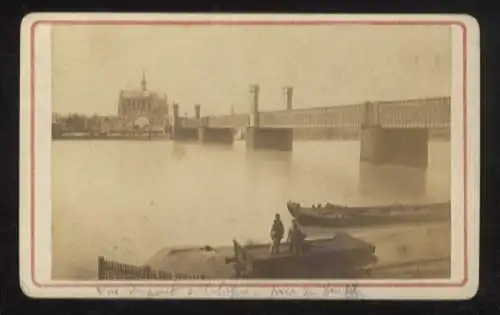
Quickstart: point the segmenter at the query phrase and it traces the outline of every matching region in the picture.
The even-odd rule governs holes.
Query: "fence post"
[[[121,266],[120,275],[120,279],[124,279],[126,278],[126,274],[127,266],[126,264],[122,264]]]
[[[150,266],[145,266],[143,269],[143,275],[144,279],[151,279],[151,276],[152,274]]]
[[[206,279],[205,275],[196,273],[174,273],[167,271],[154,269],[147,265],[142,267],[135,266],[106,260],[104,256],[98,256],[98,280],[123,279],[160,279],[183,280],[189,280]]]
[[[99,256],[98,259],[98,280],[103,280],[105,279],[104,274],[105,276],[104,269],[105,261],[103,256]]]

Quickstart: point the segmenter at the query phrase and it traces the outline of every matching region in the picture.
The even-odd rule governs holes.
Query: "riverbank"
[[[376,246],[376,254],[379,260],[371,276],[375,278],[394,278],[398,279],[413,278],[447,278],[450,274],[450,224],[431,224],[423,226],[402,226],[390,229],[364,230],[352,231],[350,234]],[[154,269],[165,270],[180,273],[200,273],[212,278],[229,278],[233,271],[232,266],[225,263],[225,258],[234,255],[232,246],[212,248],[208,247],[177,249],[164,248],[152,257],[146,264]],[[310,238],[319,238],[329,233],[325,231],[309,231]]]
[[[143,135],[131,136],[127,135],[111,136],[93,136],[89,135],[75,136],[55,136],[51,139],[54,141],[68,141],[91,140],[131,140],[129,141],[140,140],[142,141],[147,140],[171,140],[170,135],[152,135],[151,137],[148,135]]]
[[[376,254],[379,260],[369,278],[387,279],[448,278],[450,274],[450,224],[429,224],[424,226],[401,226],[394,228],[361,229],[346,231],[353,236],[359,238],[376,246]],[[153,269],[162,270],[179,274],[202,274],[210,278],[227,279],[233,275],[233,267],[225,262],[226,257],[233,257],[233,246],[218,246],[213,248],[208,246],[200,246],[199,247],[179,248],[165,247],[146,260],[134,265],[139,266],[147,265]],[[88,263],[75,261],[70,270],[61,270],[53,275],[54,279],[63,280],[97,280],[97,256]],[[334,236],[334,232],[323,229],[305,229],[310,239]],[[110,253],[106,256],[113,260],[124,261]]]

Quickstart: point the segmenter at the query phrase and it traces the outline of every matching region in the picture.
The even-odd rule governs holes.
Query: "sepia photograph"
[[[228,297],[297,298],[300,287],[318,287],[316,298],[336,298],[325,294],[324,285],[339,287],[338,297],[391,298],[428,295],[455,286],[449,298],[475,294],[477,259],[478,219],[477,198],[478,136],[477,55],[479,45],[469,42],[477,33],[475,22],[464,16],[408,17],[388,16],[370,17],[287,15],[142,15],[42,14],[32,17],[26,29],[26,95],[25,115],[21,114],[26,153],[25,210],[21,208],[21,238],[25,239],[26,278],[51,294],[75,283],[75,296],[133,297],[140,294],[137,287],[205,288],[196,297],[223,296],[206,290],[211,285],[233,287]],[[166,297],[150,291],[147,296]]]

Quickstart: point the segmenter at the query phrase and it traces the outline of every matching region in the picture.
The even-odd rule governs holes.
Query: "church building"
[[[134,128],[147,126],[148,130],[159,132],[165,132],[169,126],[169,117],[167,99],[165,95],[159,95],[158,93],[148,90],[145,74],[143,72],[143,77],[141,83],[141,88],[137,90],[122,90],[119,95],[118,116],[124,121],[128,128]]]

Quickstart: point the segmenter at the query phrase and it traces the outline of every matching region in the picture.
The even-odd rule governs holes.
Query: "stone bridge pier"
[[[234,132],[233,128],[210,127],[208,123],[208,117],[201,117],[201,106],[197,103],[194,108],[195,117],[179,117],[179,106],[174,103],[173,110],[173,137],[174,141],[197,141],[201,143],[213,143],[233,145]]]
[[[172,137],[173,141],[192,141],[197,140],[198,137],[197,130],[194,126],[190,126],[189,121],[187,118],[179,116],[179,104],[173,104],[173,116]]]
[[[263,128],[260,126],[259,115],[259,95],[260,89],[258,85],[252,85],[250,88],[251,101],[250,120],[250,124],[247,130],[246,139],[246,144],[248,149],[257,150],[267,150],[290,151],[293,149],[293,129],[289,128]],[[291,93],[287,93],[287,95],[291,95]],[[287,104],[291,104],[291,102],[287,102]]]
[[[200,127],[198,130],[198,138],[201,143],[206,143],[221,144],[232,145],[234,142],[234,136],[232,128],[218,128]]]
[[[219,144],[232,145],[234,142],[234,132],[233,128],[214,127],[210,127],[208,123],[209,121],[208,117],[200,117],[200,105],[195,105],[196,118],[198,123],[198,141],[201,143],[206,143]]]
[[[200,123],[198,129],[198,139],[200,143],[208,143],[217,144],[232,145],[234,142],[234,129],[232,128],[208,127],[208,121],[207,116],[199,120]]]
[[[380,122],[379,112],[377,104],[370,103],[366,103],[364,109],[363,122],[361,126],[360,141],[360,158],[361,162],[369,162],[372,164],[385,164],[417,167],[422,168],[426,168],[428,164],[428,147],[429,131],[425,128],[384,128]]]

